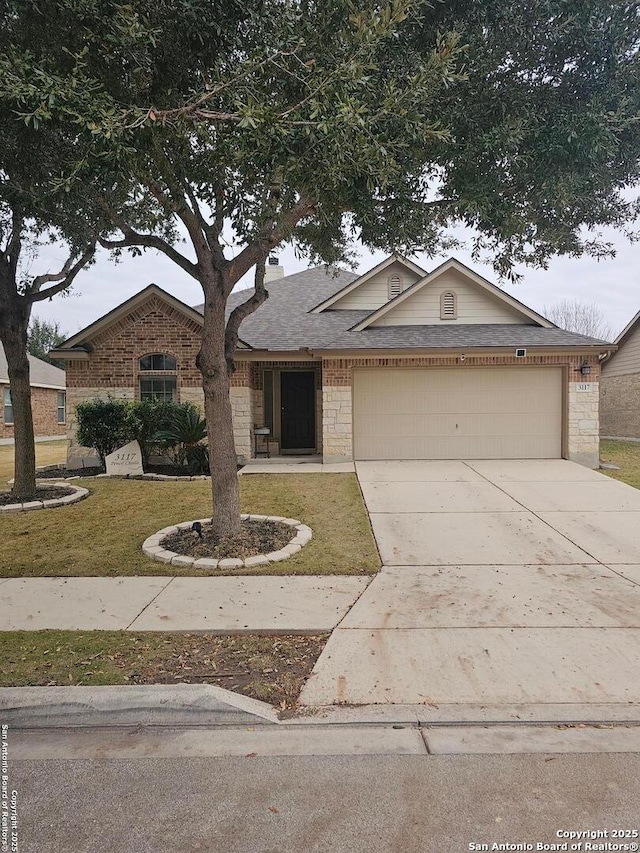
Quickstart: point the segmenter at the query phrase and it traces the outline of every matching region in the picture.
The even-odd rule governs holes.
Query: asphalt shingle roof
[[[66,386],[66,376],[65,371],[58,368],[33,356],[29,355],[30,369],[30,380],[32,385],[45,385],[64,390]],[[9,383],[6,357],[2,345],[0,343],[0,383]]]
[[[372,313],[368,310],[327,310],[316,315],[309,311],[360,276],[344,270],[326,272],[326,267],[317,267],[267,283],[269,298],[255,313],[244,320],[240,328],[240,338],[254,349],[277,351],[295,351],[301,349],[388,349],[485,347],[584,346],[606,345],[606,342],[556,328],[545,328],[528,324],[465,324],[379,327],[356,332],[348,330]],[[227,307],[229,312],[252,294],[251,288],[232,293]],[[202,311],[202,306],[196,306],[196,310]]]

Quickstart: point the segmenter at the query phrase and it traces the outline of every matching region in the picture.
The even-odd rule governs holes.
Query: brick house
[[[58,435],[63,436],[67,434],[66,413],[66,380],[64,371],[29,354],[31,394],[35,437],[53,436]],[[0,344],[0,398],[2,405],[0,420],[0,439],[10,439],[14,438],[13,415],[9,385],[8,370],[4,350]]]
[[[640,439],[640,311],[613,342],[618,347],[616,351],[603,361],[601,383],[601,436],[609,438],[625,438]]]
[[[453,258],[428,273],[407,258],[393,255],[363,275],[320,267],[285,277],[274,258],[268,270],[269,299],[243,323],[231,393],[237,454],[245,459],[255,454],[257,427],[269,429],[272,454],[321,454],[325,461],[372,459],[567,458],[595,468],[599,461],[599,359],[612,345],[561,329]],[[202,307],[189,307],[153,284],[55,349],[56,357],[66,360],[69,412],[82,400],[108,394],[131,399],[154,395],[202,404],[202,392],[195,362],[202,322]],[[74,418],[69,416],[70,455],[83,454],[74,444]],[[228,310],[247,298],[249,290],[233,293]]]

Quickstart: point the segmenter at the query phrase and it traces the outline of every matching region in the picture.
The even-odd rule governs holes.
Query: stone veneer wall
[[[600,383],[601,388],[600,405],[600,435],[604,437],[640,439],[640,373],[610,376],[603,372]]]
[[[535,355],[517,359],[513,356],[467,356],[463,367],[480,366],[495,366],[554,365],[566,367],[568,372],[567,407],[567,457],[591,468],[599,465],[599,421],[598,410],[599,388],[599,367],[597,355]],[[323,360],[323,449],[325,462],[345,461],[353,459],[352,412],[352,368],[357,367],[449,367],[462,366],[457,356],[425,357],[340,358]],[[585,360],[591,366],[591,373],[583,378],[577,370]],[[589,391],[579,391],[578,386],[585,383],[591,387]]]
[[[31,397],[35,436],[51,436],[58,435],[62,437],[66,435],[67,428],[65,424],[59,424],[57,418],[58,389],[31,387]],[[0,438],[14,438],[14,424],[4,424],[4,408],[3,403],[4,389],[9,387],[8,383],[0,384]]]

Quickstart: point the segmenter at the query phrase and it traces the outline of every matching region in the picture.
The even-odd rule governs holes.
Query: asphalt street
[[[564,844],[570,832],[610,833],[599,838],[611,842],[611,831],[639,829],[640,755],[633,754],[433,755],[338,756],[174,758],[75,758],[10,761],[10,788],[16,790],[20,853],[246,853],[460,853],[491,848],[492,843],[524,844]]]

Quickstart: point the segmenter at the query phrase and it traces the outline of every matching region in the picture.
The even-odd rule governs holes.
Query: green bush
[[[81,403],[76,407],[77,421],[76,439],[80,445],[93,448],[97,451],[103,464],[106,456],[130,441],[138,441],[142,452],[143,468],[147,467],[150,455],[156,452],[167,455],[175,466],[187,469],[191,473],[209,473],[208,449],[204,442],[206,438],[206,423],[197,407],[189,403],[179,404],[156,400],[130,401],[109,398],[105,400],[99,398]]]
[[[90,401],[85,401],[77,405],[76,410],[77,421],[76,438],[81,446],[93,448],[98,452],[103,466],[105,461],[105,457],[123,445],[131,441],[130,409],[131,403],[127,401],[114,399],[110,397],[105,400],[97,398]]]
[[[161,401],[157,399],[146,399],[141,401],[134,401],[129,404],[128,420],[130,440],[137,440],[140,445],[144,469],[146,469],[150,455],[161,451],[161,444],[156,437],[158,433],[168,428],[180,407],[174,401]]]

